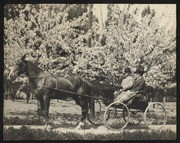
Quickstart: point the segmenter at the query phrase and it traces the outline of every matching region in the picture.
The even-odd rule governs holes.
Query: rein
[[[103,98],[92,96],[79,94],[74,92],[64,90],[60,89],[57,89],[46,86],[43,87],[45,88],[49,88],[50,89],[59,91],[72,94],[76,95],[81,96],[92,98],[101,100],[112,101],[104,98]]]
[[[111,100],[104,98],[96,97],[94,96],[84,95],[73,92],[60,89],[56,88],[52,88],[47,86],[43,86],[43,88],[48,88],[54,90],[56,90],[62,92],[73,94],[79,96],[81,96],[95,99],[100,100],[107,101],[111,101]],[[45,76],[41,77],[29,77],[27,78],[37,79],[41,79],[49,77],[53,77],[51,76]],[[40,87],[39,84],[36,88],[36,86],[34,86],[30,81],[30,85],[35,89],[38,94],[40,94],[38,90],[37,91],[37,87],[38,87]],[[18,76],[21,77],[28,77],[26,76]]]
[[[34,77],[22,76],[18,76],[21,77],[26,77],[34,79],[40,79],[48,77],[53,77],[51,76],[46,76],[38,77]]]

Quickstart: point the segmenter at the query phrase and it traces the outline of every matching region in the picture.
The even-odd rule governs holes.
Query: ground
[[[37,107],[37,102],[36,100],[32,100],[31,99],[29,103],[26,103],[26,100],[17,100],[14,102],[10,100],[4,100],[4,124],[7,128],[7,126],[15,125],[14,127],[16,128],[20,128],[22,124],[23,125],[31,125],[31,128],[42,128],[43,122],[44,121],[39,121],[37,117],[37,111],[36,113]],[[73,129],[76,127],[80,119],[81,112],[81,108],[77,105],[76,105],[74,101],[70,100],[71,101],[65,101],[59,100],[59,102],[56,101],[58,100],[51,100],[50,111],[50,120],[52,124],[53,130],[62,132],[66,132],[75,131],[71,129]],[[167,129],[172,129],[175,133],[176,131],[176,124],[175,126],[176,120],[176,102],[167,102],[166,101],[165,106],[167,110],[168,118],[168,126],[164,127]],[[87,125],[86,130],[82,131],[76,131],[74,132],[81,133],[86,133],[84,132],[90,133],[96,133],[94,134],[102,133],[103,130],[105,134],[106,133],[116,133],[107,129],[106,127],[102,126],[96,127],[92,125],[87,121],[86,120]],[[135,125],[137,126],[129,126],[128,125],[127,130],[131,129],[131,131],[135,130],[144,129],[139,126]]]

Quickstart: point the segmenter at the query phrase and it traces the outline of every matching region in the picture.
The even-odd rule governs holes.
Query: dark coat
[[[145,81],[143,77],[140,78],[134,82],[132,89],[132,91],[138,91],[138,93],[143,93],[145,88]]]
[[[127,105],[129,104],[129,108],[140,109],[143,111],[145,110],[148,105],[148,98],[146,96],[145,91],[144,93],[145,87],[145,79],[144,81],[143,77],[140,77],[139,79],[134,82],[133,86],[131,91],[136,91],[134,92],[138,91],[138,93],[133,97],[135,98],[131,98],[133,99],[129,101]]]

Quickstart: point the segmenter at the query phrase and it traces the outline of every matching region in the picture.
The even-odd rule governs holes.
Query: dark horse
[[[38,108],[37,113],[38,111],[38,117],[43,116],[45,120],[46,126],[44,126],[50,128],[49,123],[49,113],[50,99],[66,99],[70,97],[75,100],[76,104],[77,104],[81,107],[82,111],[82,115],[81,120],[76,128],[77,129],[79,129],[85,125],[85,120],[87,116],[89,107],[91,103],[90,104],[91,98],[87,96],[93,96],[93,92],[92,87],[89,82],[79,77],[74,77],[64,78],[55,76],[48,72],[46,72],[39,68],[29,61],[25,60],[26,55],[24,55],[14,66],[11,71],[9,75],[13,80],[22,74],[24,74],[28,77],[31,84],[35,91],[35,97],[37,98],[38,104]],[[69,91],[70,93],[65,92],[65,91]],[[86,96],[81,96],[84,95]]]
[[[114,96],[115,98],[114,93],[114,92],[118,90],[120,88],[116,86],[108,83],[99,83],[101,82],[94,80],[96,81],[91,81],[91,85],[92,84],[94,89],[92,90],[94,90],[94,94],[96,97],[100,97],[102,100],[102,102],[105,103],[103,104],[107,106],[113,102],[114,102]]]

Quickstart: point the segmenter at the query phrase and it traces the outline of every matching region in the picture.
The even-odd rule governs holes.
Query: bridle
[[[31,76],[27,75],[28,71],[27,73],[27,65],[24,63],[20,63],[22,64],[21,67],[22,65],[21,70],[23,70],[22,67],[24,68],[24,72],[20,74],[19,78],[20,77],[27,77],[33,79],[40,79],[50,77],[52,77],[52,75],[46,76],[39,76],[41,77],[37,76]],[[26,75],[23,75],[24,74]]]

